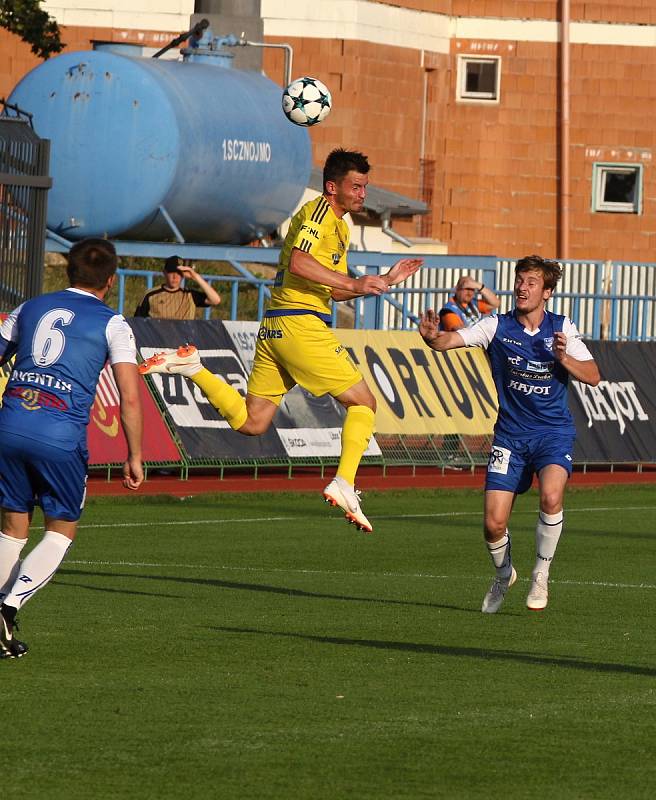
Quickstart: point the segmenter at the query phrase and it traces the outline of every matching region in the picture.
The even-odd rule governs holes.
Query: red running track
[[[151,474],[138,491],[142,495],[159,495],[164,494],[178,497],[221,492],[320,492],[332,477],[333,473],[327,470],[322,478],[318,471],[297,469],[290,480],[286,472],[275,471],[261,472],[257,479],[251,475],[227,473],[222,480],[215,474],[196,475],[192,473],[188,480],[180,480],[177,475]],[[485,469],[478,469],[474,472],[448,469],[443,473],[441,469],[424,467],[417,469],[413,476],[411,468],[389,468],[385,476],[379,467],[361,468],[356,486],[364,490],[384,490],[422,488],[483,490]],[[639,472],[634,467],[611,470],[575,471],[570,482],[572,486],[602,486],[612,484],[656,484],[656,465],[643,465],[643,471]],[[117,471],[109,481],[105,476],[89,476],[88,487],[88,496],[115,496],[135,494],[123,488]]]

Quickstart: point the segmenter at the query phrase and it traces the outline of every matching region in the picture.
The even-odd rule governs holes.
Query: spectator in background
[[[447,331],[454,331],[464,327],[469,327],[477,322],[483,317],[492,313],[501,306],[499,299],[494,292],[468,275],[460,276],[455,288],[454,294],[439,312],[439,318],[440,330]]]
[[[166,259],[163,269],[164,282],[159,288],[148,291],[145,295],[134,313],[134,317],[146,317],[162,319],[185,320],[193,320],[196,316],[196,309],[218,305],[222,301],[215,289],[190,266],[183,265],[179,256],[175,255]],[[182,286],[182,281],[186,278],[192,278],[203,291],[187,289]]]
[[[67,270],[71,288],[29,299],[12,311],[0,327],[0,364],[15,354],[15,364],[7,385],[0,414],[0,658],[19,658],[27,652],[27,646],[13,637],[17,611],[53,577],[75,536],[85,500],[88,465],[87,426],[99,376],[106,362],[110,362],[120,398],[120,416],[129,454],[123,468],[123,482],[126,489],[136,490],[143,480],[141,445],[143,425],[134,337],[126,320],[103,302],[114,283],[117,260],[114,246],[106,240],[93,238],[79,241],[69,250]],[[21,562],[21,552],[26,544],[35,505],[42,507],[46,525],[43,537]]]
[[[443,331],[454,331],[471,326],[484,317],[494,312],[500,305],[499,299],[494,292],[468,275],[462,275],[458,281],[454,290],[454,294],[439,312],[439,328]],[[458,460],[460,456],[460,436],[456,434],[445,434],[443,441],[444,454],[446,461],[451,462]]]

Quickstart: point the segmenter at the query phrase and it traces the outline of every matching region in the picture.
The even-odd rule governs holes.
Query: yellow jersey
[[[279,267],[271,293],[270,310],[295,309],[306,310],[322,314],[331,314],[331,287],[291,274],[289,268],[292,251],[295,247],[310,254],[322,265],[334,271],[347,275],[347,261],[346,256],[350,239],[350,231],[346,222],[342,219],[337,217],[324,196],[320,196],[304,204],[292,219],[279,259]]]

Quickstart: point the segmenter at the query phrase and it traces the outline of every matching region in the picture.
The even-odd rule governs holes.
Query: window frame
[[[495,105],[500,103],[500,91],[502,60],[501,56],[489,54],[457,54],[457,63],[456,103],[469,103],[489,105]],[[468,93],[466,89],[467,69],[467,64],[479,62],[494,63],[496,66],[496,77],[494,93],[482,92]]]
[[[591,209],[592,213],[625,213],[642,215],[643,175],[643,164],[633,162],[629,163],[619,162],[593,162],[592,169],[592,186]],[[637,176],[637,182],[635,198],[632,203],[622,203],[603,200],[603,194],[606,183],[605,176],[614,173],[624,173],[630,171],[635,172]]]

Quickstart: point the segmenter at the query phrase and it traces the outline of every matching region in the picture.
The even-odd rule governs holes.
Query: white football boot
[[[345,516],[347,520],[355,525],[358,529],[370,534],[373,529],[371,524],[361,510],[359,497],[360,493],[351,486],[341,477],[335,477],[325,488],[323,494],[325,501],[334,507],[338,506],[345,512]]]
[[[526,601],[526,605],[529,610],[538,611],[544,610],[548,603],[548,578],[541,572],[533,573],[531,586]]]
[[[194,345],[189,344],[180,346],[177,350],[158,353],[147,359],[139,365],[139,374],[144,375],[156,373],[181,374],[186,377],[191,377],[202,369],[199,353]]]
[[[484,613],[496,613],[500,608],[505,598],[507,591],[516,581],[517,575],[514,567],[511,567],[511,573],[507,578],[495,577],[489,590],[486,594],[484,598],[481,610]]]

